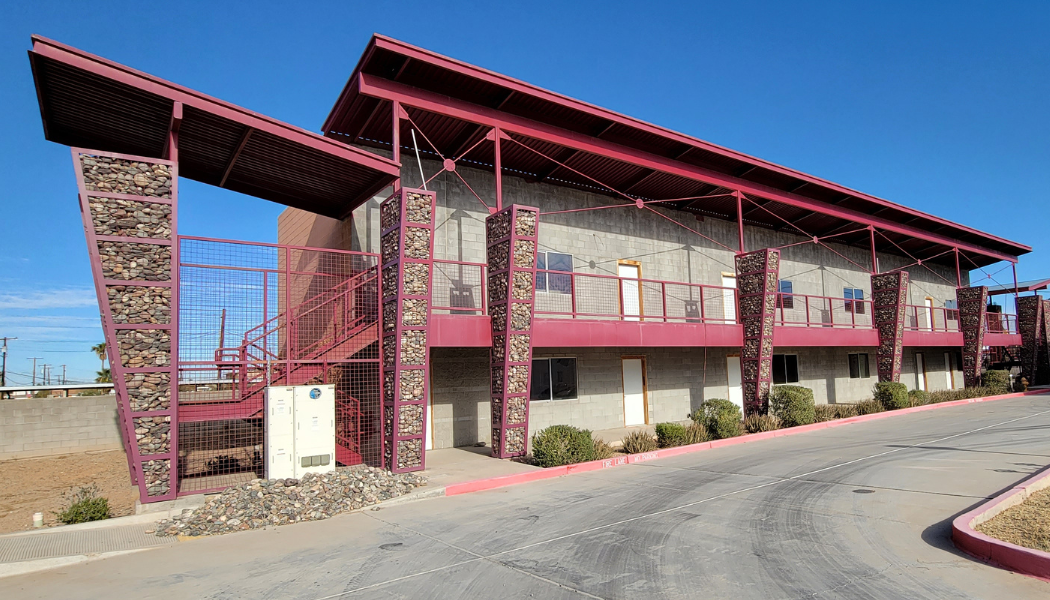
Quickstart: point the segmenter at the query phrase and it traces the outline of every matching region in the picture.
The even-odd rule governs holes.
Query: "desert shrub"
[[[929,393],[930,403],[939,403],[995,395],[995,391],[987,387],[979,386],[975,387],[952,390],[942,390]]]
[[[811,389],[802,386],[790,385],[775,385],[769,400],[769,412],[780,420],[783,427],[791,427],[812,424],[815,419],[815,407],[813,393]]]
[[[771,415],[756,415],[749,416],[744,419],[743,426],[744,430],[748,433],[759,433],[779,429],[781,426],[780,420],[775,416]]]
[[[108,498],[98,496],[98,488],[93,484],[78,489],[69,493],[66,508],[61,511],[54,513],[57,519],[64,524],[74,524],[109,519],[110,513]]]
[[[613,448],[601,438],[593,438],[593,460],[602,460],[610,458],[616,453]]]
[[[931,403],[930,394],[925,391],[916,389],[908,392],[908,396],[909,406],[921,406]]]
[[[629,454],[654,451],[658,448],[656,439],[645,431],[636,431],[629,434],[622,440],[622,449]]]
[[[880,403],[885,410],[893,410],[909,407],[908,393],[907,386],[901,383],[893,382],[877,382],[873,388],[873,395],[875,400]]]
[[[742,435],[742,416],[740,408],[728,400],[716,398],[704,401],[691,417],[694,422],[703,425],[712,439],[722,439]]]
[[[887,409],[878,401],[873,399],[869,399],[854,405],[857,415],[863,415],[876,413],[885,411]]]
[[[1005,370],[990,370],[985,372],[982,378],[982,382],[983,386],[992,390],[992,394],[995,395],[1010,393],[1011,389],[1011,381],[1009,371]]]
[[[666,422],[657,424],[655,428],[658,443],[660,447],[664,448],[684,445],[686,442],[686,428],[678,423]]]
[[[533,459],[536,465],[543,467],[552,467],[589,461],[593,459],[594,451],[594,444],[589,431],[566,425],[553,425],[536,433],[532,440]]]
[[[710,439],[707,429],[704,425],[693,423],[685,428],[685,445],[696,444],[709,441]]]
[[[823,404],[815,406],[815,418],[816,422],[822,422],[855,416],[858,416],[856,405],[850,404]]]

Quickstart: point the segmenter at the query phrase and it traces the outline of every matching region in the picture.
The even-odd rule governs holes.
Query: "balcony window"
[[[854,354],[848,354],[849,374],[851,379],[863,378],[867,378],[870,376],[869,365],[869,359],[868,354]]]
[[[777,304],[778,308],[786,309],[790,310],[793,309],[793,296],[791,295],[793,291],[793,286],[791,280],[778,280],[778,297]]]
[[[577,369],[576,358],[568,357],[535,359],[532,362],[532,381],[530,399],[534,401],[577,399]]]
[[[799,382],[798,365],[798,359],[797,355],[774,354],[772,358],[772,375],[774,384],[787,384]]]
[[[862,289],[856,288],[844,288],[845,308],[847,313],[855,311],[855,314],[864,314],[865,306],[864,302],[852,302],[852,300],[864,300],[864,293]]]
[[[572,284],[571,275],[562,275],[554,273],[538,272],[536,279],[536,292],[570,294],[572,290]],[[573,273],[573,255],[553,252],[542,252],[537,252],[537,269],[541,271],[557,271],[567,273]]]

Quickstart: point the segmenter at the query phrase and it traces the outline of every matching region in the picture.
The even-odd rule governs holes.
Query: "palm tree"
[[[97,372],[96,383],[112,383],[110,369],[108,368],[104,368]]]
[[[105,367],[105,363],[107,352],[107,346],[105,342],[103,342],[93,346],[91,350],[97,355],[101,362],[101,369],[108,371]]]

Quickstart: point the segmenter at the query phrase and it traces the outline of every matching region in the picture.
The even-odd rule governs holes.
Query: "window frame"
[[[870,372],[870,358],[868,353],[847,353],[847,363],[850,379],[866,379],[871,377]],[[853,360],[856,356],[856,368],[857,376],[854,375],[854,365]],[[860,357],[863,357],[863,362],[861,362]],[[863,364],[863,368],[861,368],[861,364]]]
[[[777,308],[789,310],[793,310],[793,281],[786,279],[777,279]],[[786,292],[784,289],[786,283]]]
[[[537,251],[537,269],[535,287],[536,293],[552,293],[566,295],[571,294],[573,285],[572,278],[575,266],[575,259],[574,255],[568,253],[552,251]],[[569,263],[571,270],[567,271],[554,269],[550,269],[549,258],[548,254],[556,254],[568,257]],[[568,276],[568,289],[563,291],[562,290],[550,291],[551,286],[550,283],[552,273],[566,273]],[[539,268],[541,260],[544,268]]]
[[[548,398],[533,398],[534,390],[530,380],[529,402],[550,402],[570,400],[579,400],[579,362],[577,356],[545,356],[533,358],[530,365],[531,369],[530,378],[535,377],[536,369],[536,363],[539,361],[545,361],[547,365],[547,377],[549,382],[549,388],[550,392]],[[555,398],[552,373],[551,368],[551,360],[567,360],[573,360],[573,387],[575,391],[573,397],[559,398]]]
[[[856,309],[854,314],[862,315],[865,314],[864,293],[863,288],[848,287],[844,287],[843,292],[844,304],[846,312],[853,312],[854,300],[858,301],[855,305]]]
[[[771,359],[771,378],[774,385],[789,385],[799,383],[801,379],[798,356],[797,354],[774,354]],[[776,364],[778,356],[784,363],[784,369],[785,381],[781,382],[776,381],[776,373],[777,371]],[[795,378],[792,382],[788,376],[789,375],[787,367],[788,360],[787,357],[793,357],[794,365],[794,372]]]

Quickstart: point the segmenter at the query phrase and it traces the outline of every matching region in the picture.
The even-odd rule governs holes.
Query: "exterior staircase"
[[[265,387],[322,384],[336,384],[336,461],[346,465],[362,463],[360,431],[364,424],[360,401],[349,394],[351,360],[379,340],[378,293],[378,268],[372,267],[334,286],[271,318],[246,332],[239,346],[220,348],[215,351],[215,363],[220,379],[230,382],[230,397],[217,400],[195,401],[179,400],[179,422],[191,422],[263,418]]]

